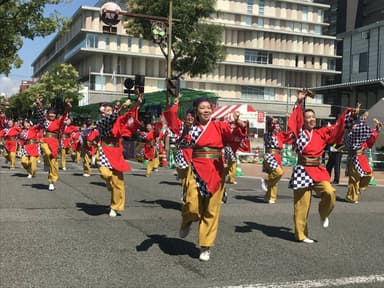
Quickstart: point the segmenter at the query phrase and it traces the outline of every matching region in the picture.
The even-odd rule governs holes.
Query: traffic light
[[[135,75],[135,90],[138,90],[140,94],[141,93],[144,93],[145,80],[145,76],[143,75]]]
[[[138,90],[140,94],[141,93],[144,93],[145,80],[145,76],[143,75],[135,75],[135,79],[129,78],[125,79],[124,84],[124,85],[126,89],[124,89],[124,93],[131,94],[135,94],[135,91]]]
[[[162,43],[165,39],[167,34],[167,28],[165,23],[158,21],[153,21],[151,24],[151,32],[153,41],[158,44]]]
[[[133,89],[135,83],[133,79],[129,78],[127,78],[126,80],[125,78],[124,85],[126,89],[124,89],[124,93],[130,94],[132,93],[133,95],[135,91]]]
[[[173,95],[171,96],[177,97],[179,95],[180,89],[180,79],[178,78],[174,79],[175,78],[171,79],[167,79],[167,90],[168,94]]]

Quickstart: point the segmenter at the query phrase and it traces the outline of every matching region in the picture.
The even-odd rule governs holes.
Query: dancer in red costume
[[[192,222],[199,221],[199,244],[201,248],[200,261],[208,261],[210,258],[210,248],[214,246],[217,233],[220,211],[224,190],[225,174],[224,167],[223,154],[222,150],[228,142],[233,141],[233,137],[246,137],[245,131],[246,123],[239,119],[239,113],[234,114],[234,119],[237,126],[235,129],[231,129],[229,122],[211,121],[212,109],[211,103],[207,99],[203,98],[195,101],[194,105],[196,118],[195,123],[189,127],[185,127],[183,135],[182,144],[193,148],[190,173],[193,173],[188,184],[186,196],[190,198],[186,201],[192,205],[182,208],[182,222],[179,233],[182,239],[188,235]]]
[[[10,165],[10,170],[14,170],[15,168],[16,157],[17,143],[18,135],[22,128],[15,126],[14,121],[10,119],[10,120],[7,121],[6,128],[4,128],[0,132],[0,138],[4,138],[4,145],[5,151],[3,152],[3,156],[9,161]]]
[[[32,126],[33,123],[26,118],[24,121],[24,127],[20,133],[19,138],[23,140],[23,144],[21,152],[21,163],[24,168],[28,173],[28,178],[35,177],[37,168],[37,161],[40,155],[39,146],[40,136],[42,128],[40,125],[36,125]]]

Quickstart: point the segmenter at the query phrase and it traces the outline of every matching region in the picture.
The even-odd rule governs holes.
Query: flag
[[[103,76],[104,70],[104,65],[103,63],[100,69],[100,75]]]

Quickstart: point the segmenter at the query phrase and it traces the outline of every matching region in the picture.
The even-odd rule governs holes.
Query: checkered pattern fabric
[[[183,153],[181,149],[178,149],[176,153],[175,159],[176,165],[179,169],[187,169],[189,167],[187,162],[184,157]]]
[[[273,133],[274,132],[269,131],[264,134],[264,143],[265,149],[277,149],[279,148],[279,144],[277,139]],[[272,170],[273,170],[279,167],[280,166],[275,159],[271,153],[265,153],[264,160]]]
[[[303,165],[295,165],[293,169],[293,171],[292,176],[290,180],[289,187],[295,190],[297,189],[309,187],[313,185],[314,183],[312,179],[305,170]],[[301,129],[299,133],[298,138],[296,141],[296,148],[299,153],[301,153],[311,140],[311,133],[305,129]]]
[[[230,159],[231,161],[235,162],[237,159],[235,153],[234,153],[232,148],[229,146],[225,146],[224,149],[224,156],[227,161]]]
[[[347,133],[345,141],[346,144],[346,148],[350,150],[356,150],[360,148],[368,139],[368,138],[372,136],[372,132],[370,127],[368,127],[366,121],[364,120],[360,120],[360,122],[352,127],[352,129]]]
[[[357,157],[355,156],[352,157],[352,162],[356,171],[359,175],[361,177],[365,176],[367,174],[361,167]]]
[[[103,138],[111,135],[111,132],[114,124],[118,117],[118,113],[117,112],[113,112],[112,114],[107,116],[100,119],[96,122],[97,130],[98,128],[100,138]]]
[[[112,170],[113,168],[105,154],[104,155],[103,150],[101,146],[99,149],[100,155],[99,166],[107,167],[108,168]]]
[[[264,157],[264,161],[266,161],[269,167],[273,170],[279,167],[280,166],[276,160],[271,153],[266,153]]]
[[[289,187],[295,190],[297,189],[309,187],[313,185],[314,185],[314,183],[312,179],[306,172],[303,165],[296,165],[294,168],[291,179],[290,180]]]
[[[192,162],[192,170],[194,174],[196,181],[197,188],[199,192],[202,197],[207,198],[211,197],[211,195],[208,190],[207,185],[201,178],[195,169]]]

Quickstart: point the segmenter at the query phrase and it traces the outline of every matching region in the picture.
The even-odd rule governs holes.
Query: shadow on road
[[[181,186],[181,183],[180,182],[168,181],[160,181],[159,184],[171,185],[174,186]]]
[[[106,187],[106,183],[104,182],[92,182],[91,180],[90,184],[102,187]]]
[[[252,230],[256,230],[260,231],[266,235],[270,237],[280,238],[285,240],[297,242],[296,241],[294,233],[290,232],[292,228],[289,228],[281,226],[269,226],[261,224],[254,222],[244,222],[245,226],[235,226],[235,232],[244,233],[248,233],[254,231]]]
[[[10,176],[12,176],[26,178],[28,175],[29,174],[23,173],[15,173]]]
[[[140,252],[147,251],[156,243],[162,251],[166,254],[171,255],[188,255],[192,258],[198,258],[200,250],[195,244],[186,241],[181,239],[167,237],[166,235],[150,234],[152,235],[147,235],[148,239],[144,240],[140,245],[136,246],[136,251]]]
[[[241,200],[245,200],[258,203],[265,203],[264,198],[264,196],[250,195],[237,195],[233,198]]]
[[[46,184],[24,184],[21,186],[29,186],[34,189],[42,190],[46,190],[48,189],[48,185]]]
[[[79,211],[83,211],[87,214],[93,216],[98,216],[104,214],[108,214],[110,209],[109,206],[103,205],[92,204],[82,203],[76,203],[76,207],[79,208]]]
[[[146,175],[144,174],[130,173],[127,175],[137,176],[146,177]]]
[[[181,203],[173,201],[167,200],[160,199],[156,200],[143,200],[137,201],[137,202],[145,204],[155,204],[159,205],[163,208],[168,209],[173,209],[181,211]]]

